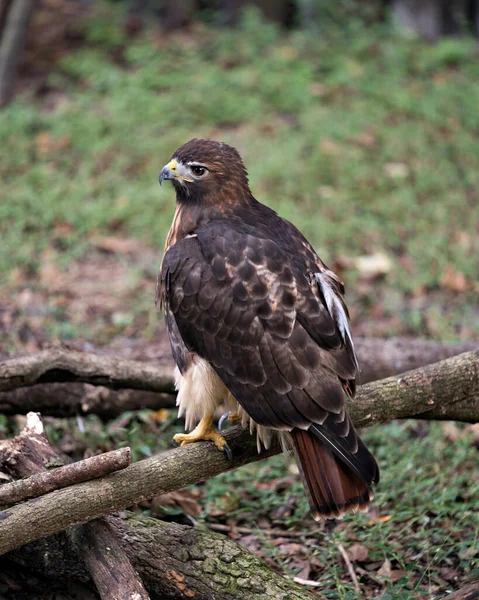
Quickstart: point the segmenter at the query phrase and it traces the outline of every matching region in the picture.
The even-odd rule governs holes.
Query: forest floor
[[[173,189],[157,184],[158,172],[178,146],[193,137],[217,138],[236,146],[246,162],[254,195],[300,227],[326,263],[345,279],[354,335],[377,337],[406,336],[443,340],[473,340],[479,337],[479,197],[479,115],[479,67],[471,39],[448,39],[433,46],[383,29],[353,28],[314,40],[302,33],[283,34],[251,13],[237,30],[218,30],[201,23],[186,32],[166,35],[153,28],[129,38],[123,26],[124,16],[109,5],[99,4],[94,13],[78,21],[66,13],[62,27],[38,37],[27,51],[18,97],[2,114],[0,133],[2,139],[0,225],[0,357],[63,344],[143,360],[172,363],[161,316],[152,303],[164,240],[174,209]],[[382,479],[370,512],[318,524],[311,520],[295,467],[278,456],[133,508],[161,518],[199,524],[226,532],[286,575],[306,580],[320,598],[351,600],[358,597],[339,549],[344,546],[358,576],[364,598],[434,600],[479,575],[478,459],[479,433],[477,426],[404,420],[362,432],[382,468]],[[47,419],[51,442],[75,458],[131,444],[135,460],[166,448],[181,425],[172,411],[146,412],[127,413],[107,424],[88,416],[81,433],[75,420]],[[21,423],[0,416],[0,437],[12,436]]]

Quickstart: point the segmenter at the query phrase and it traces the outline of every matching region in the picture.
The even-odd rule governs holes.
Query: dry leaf
[[[55,264],[51,262],[45,262],[40,265],[39,270],[39,279],[42,284],[51,286],[59,281],[61,276],[61,272],[59,268]]]
[[[320,150],[325,154],[335,156],[341,154],[341,149],[338,143],[331,139],[326,137],[325,137],[320,140]]]
[[[377,140],[374,134],[370,132],[364,131],[358,134],[351,139],[351,141],[361,146],[368,148],[375,148]]]
[[[462,272],[456,270],[453,265],[448,265],[441,276],[440,283],[442,287],[454,292],[465,292],[468,288],[468,283],[465,276]]]
[[[198,495],[188,490],[179,490],[165,494],[164,494],[155,498],[155,503],[157,506],[172,507],[178,507],[186,514],[193,516],[200,514],[201,510],[201,506],[197,499]]]
[[[387,176],[393,179],[403,179],[409,175],[409,168],[407,164],[403,163],[398,163],[392,162],[390,163],[386,163],[383,168]]]
[[[368,521],[368,525],[372,525],[377,522],[382,523],[389,521],[392,517],[391,515],[384,515],[382,516],[377,516],[373,517]]]
[[[42,157],[49,153],[53,149],[53,145],[51,137],[49,133],[44,131],[45,132],[39,132],[35,138],[35,142],[37,150],[38,155]]]
[[[350,546],[346,551],[351,561],[356,561],[363,562],[367,560],[369,552],[367,547],[362,544],[356,543]]]
[[[129,239],[117,237],[112,237],[103,238],[95,242],[95,246],[101,250],[107,252],[123,254],[130,253],[134,253],[141,249],[140,243],[136,240]]]
[[[391,271],[393,266],[390,258],[384,253],[379,252],[374,254],[357,257],[352,261],[354,266],[364,278],[371,279],[386,275]]]

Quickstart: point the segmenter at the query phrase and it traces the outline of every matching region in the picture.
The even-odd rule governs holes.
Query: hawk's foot
[[[174,442],[182,446],[199,441],[212,441],[219,450],[224,451],[230,461],[232,458],[232,452],[225,439],[213,426],[213,417],[203,417],[194,430],[186,434],[176,434],[173,438]]]

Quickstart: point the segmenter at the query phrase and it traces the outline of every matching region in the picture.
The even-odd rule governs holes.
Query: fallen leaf
[[[346,551],[351,561],[356,561],[363,562],[367,560],[369,552],[367,547],[362,544],[357,543],[351,545]]]
[[[155,500],[155,505],[160,506],[173,508],[174,507],[178,507],[186,514],[193,516],[199,515],[202,509],[198,501],[198,494],[188,490],[179,490],[156,497]]]
[[[463,292],[467,290],[469,286],[466,278],[464,274],[456,269],[453,265],[448,265],[441,276],[440,283],[442,287],[454,292]]]
[[[55,264],[51,262],[46,262],[41,264],[38,271],[39,275],[40,282],[44,285],[50,286],[57,283],[61,276],[61,272],[59,268]]]
[[[410,171],[408,165],[404,163],[394,162],[386,163],[383,168],[386,175],[392,179],[403,179],[408,176]]]
[[[373,517],[368,521],[368,525],[371,525],[378,522],[380,523],[384,523],[388,521],[392,518],[392,515],[385,515],[381,516],[377,516]]]
[[[49,153],[52,149],[53,145],[51,137],[48,132],[42,131],[44,132],[39,132],[35,138],[35,142],[37,150],[38,156],[42,157]]]
[[[386,275],[391,271],[393,266],[390,258],[385,253],[379,252],[370,255],[360,256],[352,260],[353,265],[365,279],[374,279]]]
[[[368,131],[364,131],[350,139],[352,142],[364,147],[369,148],[375,148],[377,141],[375,135]]]
[[[107,252],[123,254],[134,253],[141,249],[141,244],[136,240],[129,239],[125,238],[115,237],[107,237],[100,239],[95,242],[95,246],[99,249]]]
[[[341,154],[341,149],[338,143],[330,138],[325,137],[320,140],[319,146],[322,153],[329,155],[336,156]]]
[[[288,543],[286,544],[282,544],[278,546],[278,550],[281,554],[290,556],[296,554],[301,554],[305,551],[303,545],[296,543]]]

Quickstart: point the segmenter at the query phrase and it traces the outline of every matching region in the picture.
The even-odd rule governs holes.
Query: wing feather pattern
[[[378,479],[377,465],[355,431],[344,408],[344,390],[353,393],[357,364],[347,322],[347,310],[342,299],[342,285],[332,273],[324,268],[311,249],[306,252],[286,253],[279,244],[264,235],[254,235],[254,228],[241,229],[241,225],[217,221],[198,229],[195,236],[183,239],[168,250],[163,259],[161,277],[168,310],[168,321],[174,320],[175,335],[180,335],[188,350],[209,361],[225,384],[250,417],[260,425],[293,432],[292,439],[310,499],[315,497],[315,512],[322,514],[339,514],[347,500],[341,497],[341,482],[352,478],[359,506],[364,504],[365,492],[355,481],[361,479],[367,488]],[[338,458],[342,466],[326,488],[317,467],[310,468],[308,457],[312,450],[322,445],[329,449],[324,456],[331,465]],[[315,473],[321,481],[322,491],[315,488],[310,479]],[[325,506],[318,507],[319,498],[325,499]],[[315,437],[316,443],[309,443],[307,435]],[[301,429],[307,437],[293,433]]]

